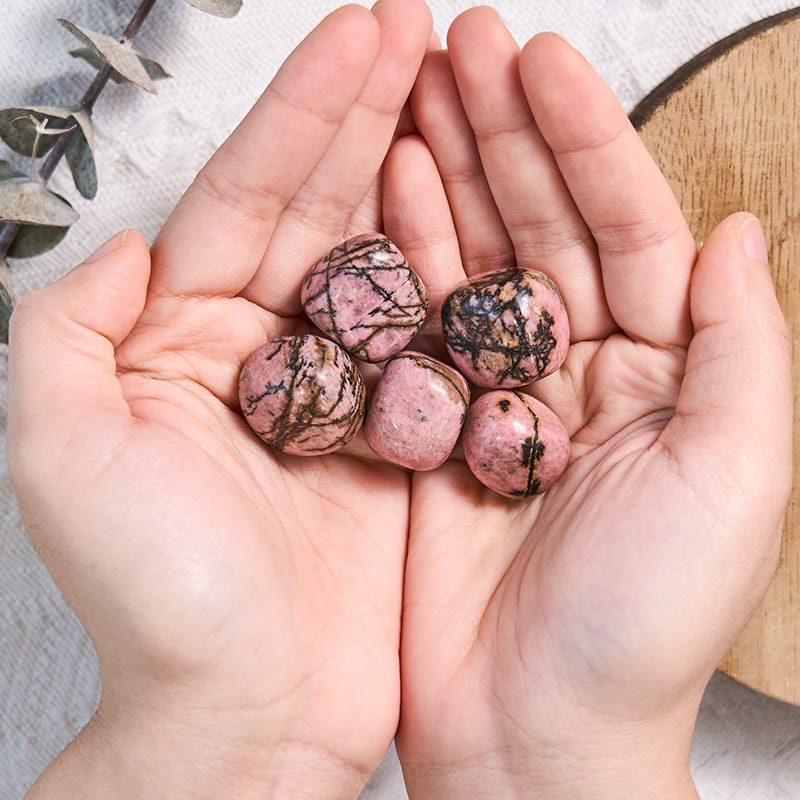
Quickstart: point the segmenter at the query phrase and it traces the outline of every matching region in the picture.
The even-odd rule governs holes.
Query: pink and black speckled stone
[[[301,301],[307,315],[317,328],[337,342],[352,355],[369,362],[381,362],[400,352],[411,340],[424,322],[428,307],[427,291],[402,254],[390,240],[380,233],[358,235],[336,247],[311,269],[301,286]]]
[[[450,367],[433,358],[411,351],[401,353],[388,362],[378,384],[368,410],[365,425],[366,438],[373,451],[388,461],[418,471],[432,470],[444,463],[454,448],[462,427],[470,396],[468,384],[462,376]]]
[[[519,267],[474,276],[455,289],[444,302],[442,309],[443,334],[448,351],[456,367],[467,379],[480,386],[494,388],[522,386],[556,371],[563,363],[569,344],[569,322],[562,298],[555,284],[541,272]]]
[[[260,347],[249,356],[242,369],[239,380],[239,401],[245,420],[262,440],[279,450],[294,455],[319,455],[332,452],[343,447],[355,437],[363,421],[366,404],[366,393],[364,383],[353,361],[338,345],[315,335],[298,335],[278,338]]]
[[[462,443],[467,464],[478,480],[492,490],[507,497],[522,498],[544,492],[557,480],[567,466],[570,453],[569,437],[560,419],[545,405],[531,396],[518,392],[499,390],[488,392],[477,399],[468,410],[463,430]]]

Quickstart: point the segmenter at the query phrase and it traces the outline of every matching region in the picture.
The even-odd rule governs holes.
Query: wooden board
[[[720,668],[730,676],[758,690],[800,705],[800,454],[800,174],[800,7],[752,25],[715,45],[685,65],[640,103],[630,117],[671,185],[699,243],[722,218],[738,210],[748,210],[759,216],[765,226],[772,270],[779,299],[790,325],[795,349],[794,380],[795,405],[794,450],[795,486],[787,509],[779,568],[763,604]]]

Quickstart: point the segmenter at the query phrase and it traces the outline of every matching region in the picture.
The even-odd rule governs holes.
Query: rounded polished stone
[[[395,356],[385,367],[368,409],[365,425],[366,439],[375,453],[393,463],[418,471],[432,470],[444,463],[454,448],[462,427],[470,396],[467,382],[457,371],[435,359],[418,353],[408,351]]]
[[[476,275],[457,287],[444,302],[441,313],[444,339],[449,353],[455,365],[466,378],[477,385],[491,388],[514,387],[524,385],[554,372],[563,363],[569,344],[569,324],[563,300],[555,284],[541,272],[516,267],[509,269]]]
[[[473,473],[484,485],[498,493],[513,498],[521,498],[544,492],[557,480],[567,466],[570,452],[569,437],[560,419],[545,405],[531,396],[513,391],[498,390],[485,393],[472,404],[467,413],[462,436],[462,443],[467,464]]]
[[[241,371],[239,381],[239,401],[245,420],[262,440],[281,451],[296,455],[319,455],[332,452],[344,446],[354,438],[361,426],[365,414],[366,394],[364,383],[352,359],[335,343],[314,335],[299,335],[278,338],[260,347],[249,356]]]
[[[317,328],[337,342],[351,354],[368,362],[381,362],[400,352],[411,340],[424,322],[428,307],[428,297],[425,287],[396,246],[385,235],[374,233],[356,236],[336,247],[311,269],[301,286],[301,301],[307,315]]]

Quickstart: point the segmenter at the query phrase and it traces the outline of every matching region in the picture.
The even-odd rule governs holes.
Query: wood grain
[[[670,183],[698,242],[702,242],[718,222],[734,211],[747,210],[761,217],[770,249],[771,268],[780,303],[789,322],[796,352],[793,383],[795,396],[794,465],[796,477],[800,463],[800,299],[800,7],[754,25],[715,45],[682,68],[650,95],[630,114],[635,126]],[[787,510],[779,567],[764,602],[720,668],[730,676],[774,697],[800,705],[800,480],[796,480]]]

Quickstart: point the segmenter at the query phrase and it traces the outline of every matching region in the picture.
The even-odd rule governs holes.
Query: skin
[[[344,238],[381,227],[379,171],[431,36],[431,14],[422,0],[382,0],[373,11],[350,5],[330,15],[292,54],[248,116],[193,182],[150,249],[132,232],[101,262],[81,265],[60,282],[24,299],[13,316],[8,447],[15,488],[32,540],[97,647],[102,677],[102,700],[92,722],[29,792],[30,799],[54,796],[115,797],[354,797],[392,742],[399,714],[399,635],[410,476],[398,468],[345,456],[311,459],[272,453],[251,433],[238,410],[237,377],[248,355],[267,340],[302,329],[298,288],[308,268]]]
[[[14,484],[31,538],[97,647],[104,689],[96,717],[35,784],[27,797],[355,797],[395,732],[411,797],[696,798],[687,767],[690,733],[705,682],[763,595],[777,556],[779,523],[791,481],[790,343],[765,264],[742,249],[756,222],[739,214],[719,226],[698,253],[673,197],[609,91],[582,58],[553,35],[536,37],[521,54],[494,11],[474,9],[457,18],[448,37],[449,52],[428,55],[410,101],[421,139],[401,112],[430,39],[430,15],[421,0],[383,0],[372,12],[349,6],[328,18],[292,55],[257,105],[188,190],[150,251],[133,232],[114,241],[111,252],[22,301],[12,319],[8,449]],[[559,413],[572,437],[572,463],[552,491],[520,504],[479,488],[460,460],[417,476],[349,453],[302,460],[264,451],[236,410],[236,378],[246,355],[268,339],[299,329],[299,286],[306,268],[343,238],[382,229],[400,246],[432,294],[431,335],[443,297],[468,274],[516,264],[539,267],[557,280],[572,318],[572,344],[563,369],[528,389]]]
[[[712,233],[699,254],[677,203],[613,95],[581,55],[552,33],[535,36],[521,52],[495,11],[478,7],[456,18],[448,34],[448,51],[428,54],[410,103],[422,137],[400,140],[387,167],[386,233],[400,243],[410,262],[443,293],[467,275],[516,263],[545,271],[562,290],[572,326],[571,346],[562,370],[527,388],[561,416],[573,441],[570,465],[553,489],[527,503],[507,502],[469,482],[460,462],[413,478],[402,639],[402,713],[397,745],[411,797],[649,798],[697,798],[688,767],[690,738],[704,686],[762,598],[777,560],[781,519],[791,482],[791,345],[775,296],[757,222],[748,214],[733,215]]]

